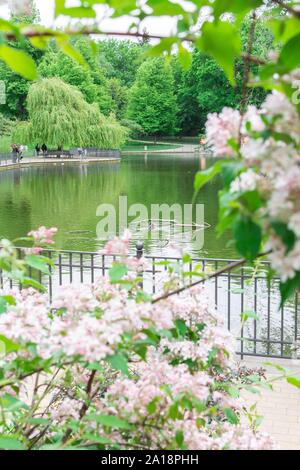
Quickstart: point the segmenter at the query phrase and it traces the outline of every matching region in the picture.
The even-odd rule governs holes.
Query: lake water
[[[10,171],[0,172],[0,238],[5,237],[12,239],[23,236],[29,231],[42,225],[59,227],[55,248],[60,249],[86,251],[97,251],[106,243],[97,236],[97,225],[101,218],[97,212],[98,205],[107,204],[116,211],[119,206],[119,196],[126,197],[129,208],[134,204],[144,204],[149,215],[152,204],[177,204],[183,209],[185,204],[190,204],[193,196],[193,183],[195,174],[203,164],[198,157],[190,155],[161,155],[127,156],[119,162],[111,162],[87,164],[57,164],[23,168]],[[290,344],[299,326],[295,305],[291,300],[283,311],[278,311],[279,298],[277,282],[270,288],[265,278],[264,272],[258,272],[255,282],[251,279],[252,273],[245,267],[245,273],[248,279],[226,275],[209,283],[210,292],[227,320],[228,325],[239,337],[240,319],[240,312],[255,310],[260,317],[260,322],[249,321],[246,327],[245,336],[251,339],[250,345],[244,344],[244,349],[252,353],[255,351],[270,355],[290,355]],[[234,248],[230,241],[230,234],[217,239],[215,231],[218,219],[218,191],[221,187],[220,181],[215,180],[201,190],[196,202],[204,205],[204,218],[207,228],[202,232],[204,243],[199,248],[199,240],[179,239],[176,230],[172,233],[176,243],[196,258],[238,258]],[[164,230],[159,239],[153,239],[153,224],[146,220],[146,231],[145,250],[147,255],[166,256],[173,254],[172,243]],[[90,280],[91,270],[86,263],[84,269],[78,256],[76,272],[72,276],[73,281]],[[67,283],[71,280],[67,258],[66,263],[54,278],[54,283]],[[135,240],[132,244],[132,251],[135,251]],[[212,161],[207,160],[206,164],[211,165]],[[280,345],[278,340],[287,342]],[[118,220],[115,228],[119,230]]]
[[[149,213],[143,217],[142,234],[145,238],[145,247],[148,254],[169,255],[172,247],[176,243],[196,257],[232,257],[236,254],[227,237],[217,239],[215,233],[218,209],[217,194],[220,184],[216,181],[203,188],[197,200],[197,204],[204,204],[204,220],[208,228],[197,230],[196,241],[192,241],[188,225],[185,224],[186,235],[182,238],[177,232],[183,231],[180,225],[175,229],[171,227],[172,235],[163,226],[159,235],[154,236],[146,225],[151,217],[151,205],[167,204],[171,206],[177,203],[184,211],[184,205],[191,203],[193,195],[193,184],[194,176],[200,166],[199,158],[189,155],[180,156],[158,155],[124,157],[121,162],[109,162],[87,165],[61,164],[24,168],[0,173],[0,236],[12,239],[24,235],[31,229],[42,225],[59,227],[56,247],[71,250],[96,251],[104,244],[97,234],[97,225],[101,219],[97,212],[98,205],[109,204],[116,209],[118,217],[119,197],[126,195],[129,207],[135,204],[144,204]],[[134,238],[141,238],[141,232],[134,231]],[[117,233],[119,230],[119,221],[117,216]],[[196,223],[196,212],[192,220]],[[174,219],[174,213],[169,217]]]

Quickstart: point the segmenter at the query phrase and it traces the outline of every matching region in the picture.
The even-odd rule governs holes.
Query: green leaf
[[[9,436],[2,435],[1,437],[0,435],[0,449],[9,450],[25,450],[25,447],[22,442],[21,442],[17,439],[13,437]]]
[[[148,349],[146,344],[134,344],[133,348],[134,348],[135,353],[139,355],[144,362],[145,362]]]
[[[230,12],[238,14],[245,14],[252,10],[257,8],[262,5],[263,1],[261,0],[237,0],[231,1],[233,0],[217,0],[212,4],[213,10],[214,8],[215,17],[220,17],[220,15],[226,12]]]
[[[297,273],[295,277],[283,283],[283,282],[280,283],[280,287],[281,299],[280,308],[282,308],[287,300],[294,295],[296,291],[300,286],[300,273]]]
[[[235,425],[239,423],[239,419],[237,414],[230,408],[225,408],[224,411],[224,413],[227,419],[230,423]]]
[[[194,200],[197,195],[200,189],[204,186],[210,181],[219,173],[220,173],[223,163],[224,162],[220,161],[210,168],[206,170],[197,172],[194,182],[194,191],[195,189]]]
[[[196,44],[204,52],[212,56],[223,69],[229,80],[232,85],[234,84],[234,71],[235,59],[241,54],[241,41],[240,36],[234,24],[223,21],[219,21],[216,23],[212,23],[206,22],[202,28],[202,34]]]
[[[279,58],[279,64],[284,67],[284,71],[287,72],[299,67],[300,65],[300,56],[299,52],[300,48],[300,32],[299,34],[291,38],[284,46],[281,51]]]
[[[287,382],[294,386],[297,386],[295,387],[300,388],[300,376],[295,376],[293,377],[291,376],[286,378]]]
[[[233,288],[232,290],[231,288],[231,293],[236,294],[243,294],[245,293],[245,289],[239,288]]]
[[[183,69],[187,70],[190,68],[192,61],[192,56],[190,52],[185,48],[183,47],[181,43],[179,43],[178,46],[178,55],[180,63],[183,68]]]
[[[106,445],[108,444],[112,444],[113,442],[112,440],[106,437],[97,435],[98,434],[87,433],[82,436],[82,439],[94,442],[100,444]]]
[[[90,420],[96,421],[97,423],[108,427],[120,429],[129,429],[132,427],[131,426],[127,421],[119,419],[117,416],[109,415],[91,415],[87,417]]]
[[[221,167],[221,175],[225,186],[228,188],[233,180],[237,177],[243,167],[243,164],[239,162],[225,162]]]
[[[119,353],[116,354],[108,357],[107,356],[106,360],[110,366],[114,369],[119,370],[125,374],[125,375],[129,375],[128,364],[128,360],[123,354]]]
[[[254,312],[250,311],[245,311],[247,312],[242,312],[241,314],[241,318],[242,322],[246,322],[247,320],[251,318],[257,320],[259,320],[260,319],[258,315]]]
[[[33,287],[33,288],[42,292],[46,292],[46,289],[42,284],[35,280],[28,277],[26,277],[21,280],[23,286],[28,287],[28,286]]]
[[[14,71],[25,78],[29,80],[33,80],[37,79],[37,70],[36,65],[33,59],[27,54],[21,50],[16,49],[4,44],[0,44],[0,58]]]
[[[8,411],[13,412],[22,409],[29,409],[28,405],[21,401],[15,397],[9,394],[4,394],[0,399],[1,407],[7,410]]]
[[[288,18],[285,16],[282,18],[273,18],[267,22],[268,27],[270,28],[274,36],[275,42],[285,43],[291,39],[294,36],[300,33],[300,23],[298,19],[293,17]]]
[[[175,437],[177,445],[180,447],[178,448],[182,447],[182,446],[184,442],[184,434],[182,430],[177,430],[176,433]]]
[[[66,0],[55,0],[55,16],[63,15],[68,16],[75,18],[96,18],[96,12],[93,7],[93,4],[100,3],[105,3],[105,1],[98,0],[92,1],[94,0],[90,0],[87,2],[80,2],[83,3],[89,3],[89,5],[78,6],[72,7],[66,7]]]
[[[253,260],[259,252],[262,238],[262,231],[260,226],[253,222],[250,218],[243,216],[239,216],[234,223],[233,230],[234,235],[238,252],[248,260]]]
[[[285,373],[289,370],[284,367],[278,364],[271,362],[266,362],[263,364],[269,366],[274,367],[278,370]]]
[[[109,276],[112,283],[117,283],[128,273],[128,269],[126,265],[118,263],[116,263],[110,268],[109,272]]]
[[[207,408],[206,403],[198,398],[196,397],[192,397],[192,403],[193,405],[199,413],[200,413],[204,412]]]
[[[262,205],[263,204],[260,195],[257,191],[249,191],[247,192],[242,194],[239,199],[242,203],[248,210],[248,211],[253,212],[257,211]]]
[[[186,333],[188,329],[186,324],[184,320],[177,319],[175,322],[176,327],[181,336],[184,336]]]
[[[34,425],[49,425],[53,422],[49,419],[43,418],[32,418],[28,420],[28,423]]]
[[[117,18],[118,17],[128,13],[135,9],[136,9],[136,0],[121,0],[123,1],[117,0],[110,0],[109,3],[110,7],[115,9]],[[99,3],[108,3],[107,0],[100,0]]]
[[[38,36],[34,36],[36,37],[29,38],[30,41],[33,46],[38,49],[42,50],[46,50],[48,43],[49,37]]]
[[[151,12],[151,16],[162,16],[169,15],[173,16],[180,15],[185,13],[185,11],[181,5],[169,2],[170,1],[162,0],[148,0],[146,4],[154,10]]]
[[[86,67],[88,67],[88,66],[84,58],[80,52],[69,43],[66,39],[62,38],[57,38],[56,42],[58,46],[65,55],[66,55],[80,64]]]
[[[161,399],[161,397],[159,396],[157,397],[155,397],[147,406],[147,410],[150,414],[154,414],[155,413],[157,409],[157,405]]]
[[[178,42],[176,37],[168,37],[160,40],[160,41],[157,45],[153,46],[146,51],[145,53],[145,57],[155,57],[160,55],[165,52],[169,54],[171,53],[173,45]]]
[[[88,370],[92,370],[103,371],[103,366],[97,362],[91,362],[93,363],[89,363],[86,367]]]
[[[227,390],[230,396],[234,398],[238,398],[240,395],[239,389],[235,387],[231,386],[229,386]]]
[[[10,296],[1,296],[0,299],[0,316],[3,312],[4,314],[7,310],[7,305],[16,305],[16,301],[15,301],[14,297]]]
[[[177,402],[174,402],[169,409],[169,416],[172,420],[176,420],[178,418],[179,410],[179,406]]]
[[[286,246],[289,252],[294,246],[296,241],[296,237],[295,233],[291,230],[289,229],[287,225],[281,222],[271,222],[271,226],[276,233],[281,239]]]
[[[15,343],[11,340],[0,334],[0,342],[3,346],[2,348],[5,353],[5,354],[9,354],[11,352],[15,352],[19,350],[20,348],[20,346]]]
[[[25,262],[31,267],[38,270],[47,275],[50,275],[49,269],[47,263],[43,258],[38,255],[29,255],[25,257]]]
[[[60,10],[60,14],[76,18],[96,18],[96,14],[95,10],[91,7],[68,7],[70,8],[65,8]]]

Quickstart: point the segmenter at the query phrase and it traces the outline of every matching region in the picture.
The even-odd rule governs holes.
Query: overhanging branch
[[[59,31],[53,31],[47,30],[43,31],[27,30],[21,33],[26,39],[37,38],[41,38],[52,39],[59,38],[63,34],[70,36],[78,36],[82,35],[86,36],[90,36],[94,35],[112,37],[126,37],[131,38],[142,39],[145,37],[145,33],[131,32],[126,32],[110,31],[104,32],[98,29],[92,28],[86,28],[79,30],[65,30],[63,33]],[[267,63],[266,60],[250,55],[247,53],[242,53],[241,56],[243,59],[258,65],[264,65]],[[190,36],[191,35],[183,37],[177,39],[183,42],[194,43],[199,37],[194,35]],[[171,36],[156,35],[152,35],[147,33],[147,39],[160,40],[168,39]],[[6,39],[10,41],[14,41],[18,39],[15,33],[9,32],[5,34]]]
[[[220,276],[220,275],[231,271],[236,268],[244,265],[248,261],[244,258],[239,260],[238,260],[231,263],[225,267],[215,271],[215,272],[203,277],[203,278],[188,285],[162,295],[152,300],[152,305],[162,300],[164,300],[170,297],[181,293],[186,290],[201,284],[213,278]],[[271,251],[258,254],[255,259],[261,258],[271,253]]]

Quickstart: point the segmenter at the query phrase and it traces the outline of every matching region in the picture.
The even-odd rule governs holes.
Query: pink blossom
[[[40,226],[38,230],[34,231],[29,231],[28,236],[33,238],[34,242],[38,244],[47,245],[53,244],[54,242],[52,238],[57,232],[57,228],[52,228],[48,229],[44,226]]]
[[[241,116],[238,110],[234,110],[230,108],[225,107],[220,114],[214,113],[208,115],[208,119],[206,125],[207,144],[211,146],[215,156],[234,156],[235,152],[228,142],[231,139],[238,141],[241,127]]]
[[[124,234],[120,237],[115,237],[107,243],[103,249],[100,252],[101,255],[116,255],[125,256],[128,254],[129,250],[129,244],[131,237],[131,233],[129,230],[125,230]]]

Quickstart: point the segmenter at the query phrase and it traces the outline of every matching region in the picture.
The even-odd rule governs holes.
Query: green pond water
[[[23,236],[29,231],[42,225],[59,227],[55,248],[82,251],[98,251],[105,242],[97,236],[97,225],[101,218],[97,212],[98,205],[109,204],[118,214],[119,196],[127,196],[129,207],[134,204],[144,204],[151,215],[151,205],[164,203],[168,205],[178,204],[181,208],[192,202],[194,174],[204,165],[197,156],[160,155],[142,156],[126,156],[119,162],[111,162],[87,164],[63,164],[58,161],[54,164],[35,167],[30,167],[0,172],[0,236],[12,239]],[[290,355],[290,346],[286,345],[281,349],[278,338],[291,343],[295,334],[295,304],[291,301],[280,313],[278,287],[276,283],[270,288],[264,276],[243,286],[239,277],[230,279],[226,275],[207,284],[212,297],[217,301],[219,310],[226,319],[231,311],[230,328],[240,336],[240,311],[256,311],[260,318],[260,322],[248,321],[244,333],[247,338],[260,338],[260,342],[244,343],[244,349],[252,353],[257,345],[256,351],[269,355]],[[220,181],[216,180],[202,189],[196,202],[204,205],[204,219],[208,227],[202,233],[205,242],[201,248],[194,240],[180,240],[181,247],[195,257],[224,258],[237,258],[238,256],[230,242],[230,234],[220,238],[216,237],[215,230],[218,220],[218,200],[217,193],[221,186]],[[158,256],[169,256],[173,253],[172,244],[166,235],[162,234],[161,238],[153,240],[149,228],[148,239],[144,241],[146,254]],[[68,284],[69,280],[68,270],[64,267],[63,282]],[[73,281],[80,281],[81,273],[77,269]],[[84,279],[90,279],[91,272],[88,268]],[[56,273],[53,282],[57,284],[60,280]],[[132,244],[132,251],[135,250],[135,239]],[[212,161],[207,160],[206,164],[211,165]],[[120,225],[116,223],[117,233]]]
[[[179,204],[183,211],[185,204],[190,204],[192,200],[194,175],[200,167],[199,156],[160,155],[126,156],[119,162],[110,162],[87,164],[62,164],[58,161],[55,165],[47,165],[36,167],[28,167],[0,173],[0,236],[14,239],[41,225],[58,227],[59,231],[56,241],[56,247],[62,249],[89,251],[97,251],[104,243],[97,235],[97,225],[101,219],[97,212],[98,205],[109,204],[116,209],[117,219],[116,229],[119,230],[119,196],[127,196],[128,207],[134,204],[144,204],[148,212],[148,218],[151,219],[151,204]],[[175,233],[182,230],[179,225],[172,236],[163,232],[155,237],[143,227],[145,238],[145,249],[147,254],[170,255],[171,246],[178,245],[195,256],[228,258],[237,256],[227,237],[218,239],[215,234],[218,208],[217,195],[220,183],[216,181],[202,189],[196,203],[204,205],[204,221],[210,226],[204,230],[198,229],[201,234],[194,243],[189,233],[182,239]],[[134,238],[141,238],[139,234],[134,234]],[[194,212],[193,221],[197,220]],[[199,241],[203,236],[203,243]]]

